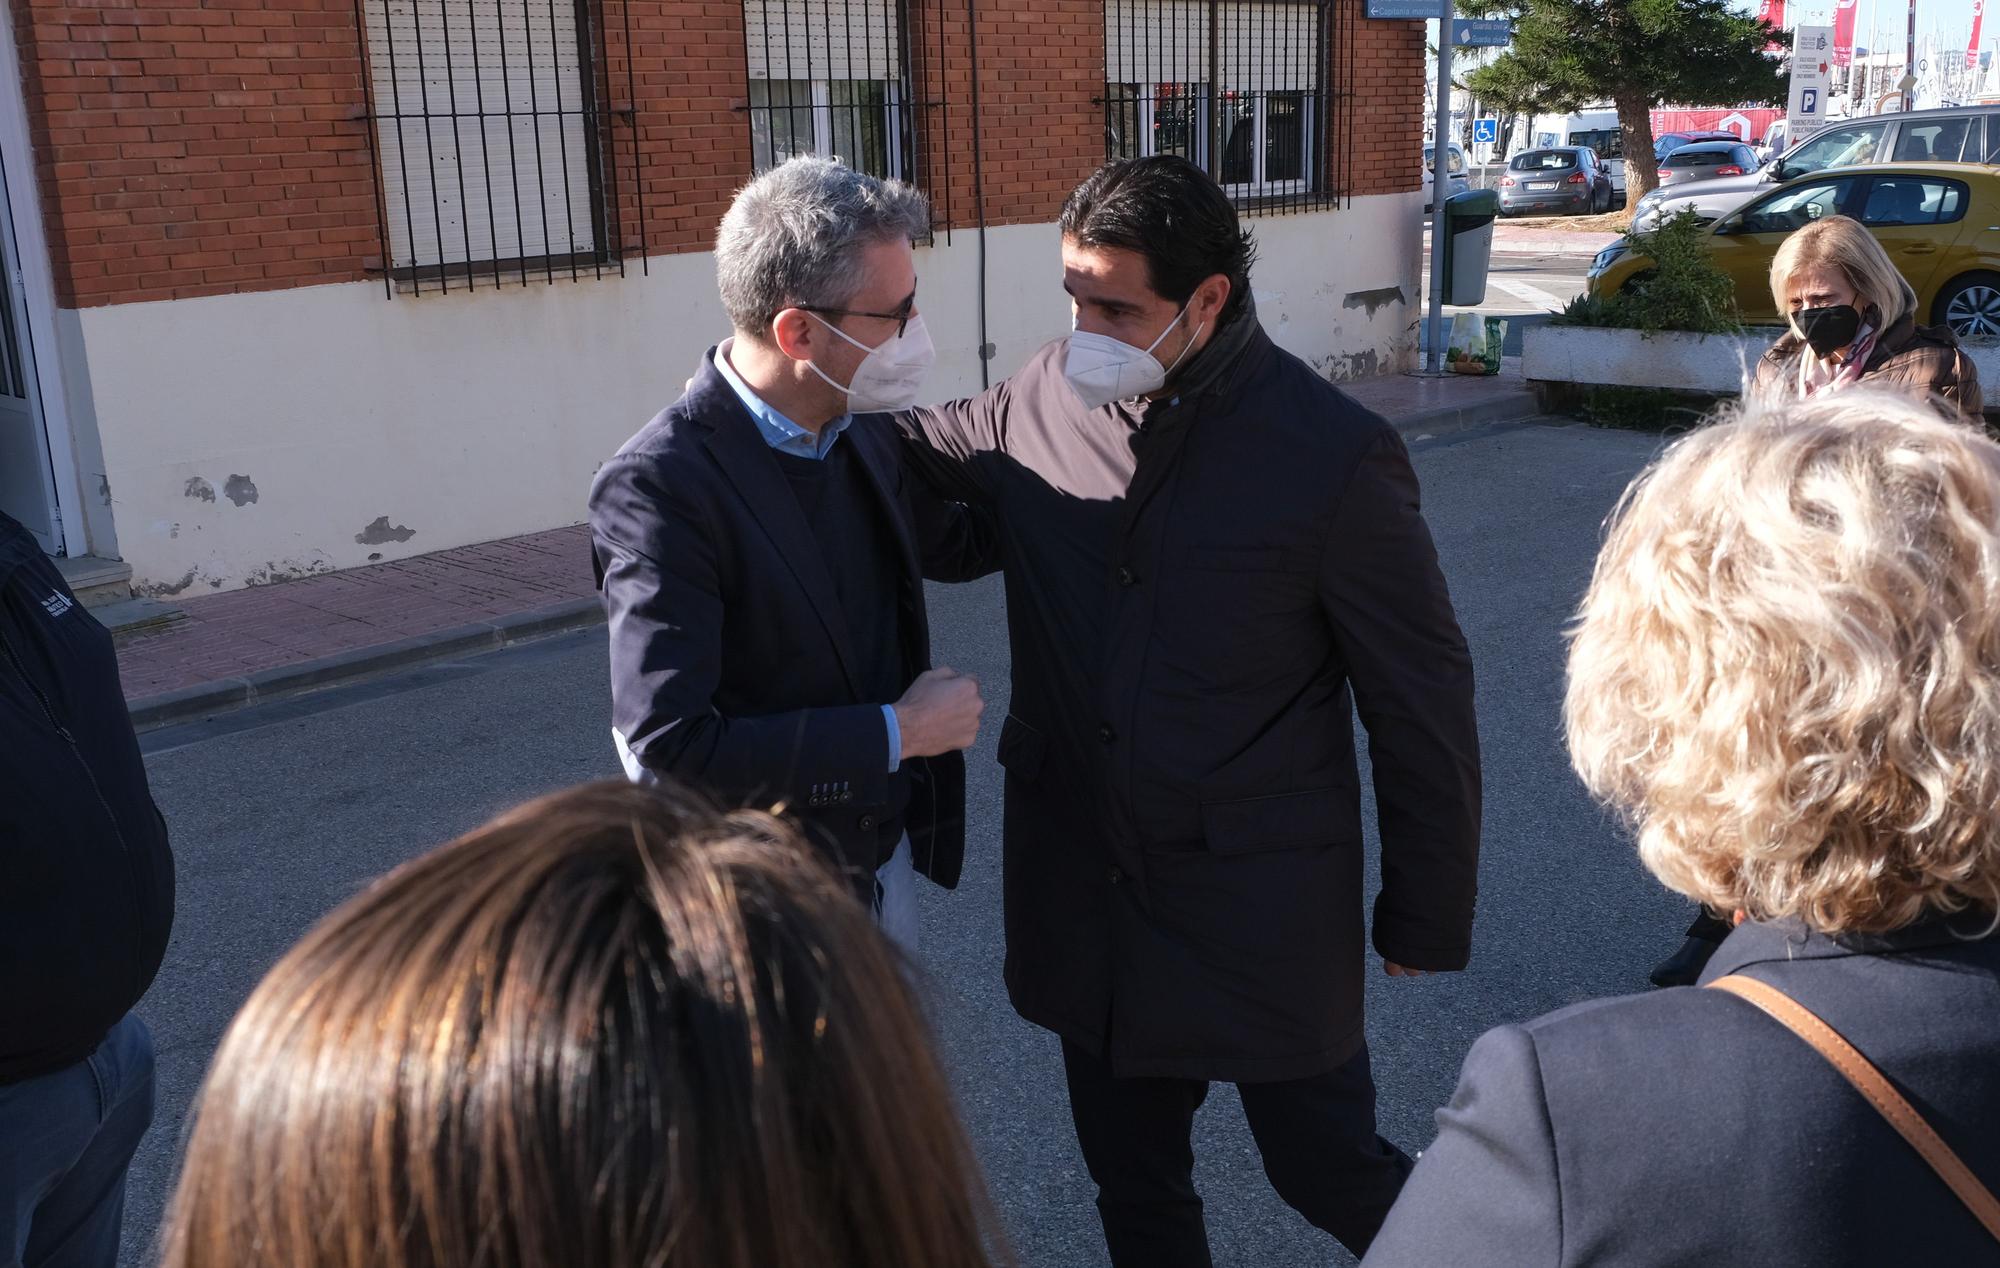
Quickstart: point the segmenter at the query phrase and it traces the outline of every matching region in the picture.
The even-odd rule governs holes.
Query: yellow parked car
[[[1963,163],[1895,163],[1821,170],[1772,188],[1717,218],[1709,228],[1708,250],[1735,284],[1735,296],[1744,321],[1774,325],[1782,320],[1771,295],[1768,269],[1779,245],[1787,234],[1825,215],[1844,214],[1860,221],[1880,243],[1917,294],[1919,323],[1946,324],[1960,337],[2000,337],[2000,167]],[[1586,278],[1588,294],[1607,299],[1651,266],[1649,260],[1628,250],[1622,241],[1597,255]]]

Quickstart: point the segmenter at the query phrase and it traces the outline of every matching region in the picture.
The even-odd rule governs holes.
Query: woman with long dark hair
[[[164,1239],[168,1268],[335,1268],[990,1268],[999,1234],[901,961],[842,883],[770,815],[719,812],[686,791],[606,783],[582,787],[531,803],[394,872],[324,920],[266,976],[227,1032],[206,1082]]]

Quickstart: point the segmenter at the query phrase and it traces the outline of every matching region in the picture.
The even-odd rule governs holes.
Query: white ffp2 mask
[[[1188,309],[1184,307],[1148,348],[1141,349],[1103,334],[1072,329],[1066,359],[1064,375],[1087,409],[1097,409],[1113,402],[1145,395],[1165,387],[1168,377],[1199,338],[1204,326],[1197,326],[1186,347],[1171,366],[1162,366],[1152,353],[1184,318]]]
[[[935,362],[935,350],[920,313],[910,317],[900,333],[872,349],[816,315],[808,313],[839,338],[864,351],[865,356],[848,385],[842,386],[813,362],[806,363],[823,381],[846,394],[851,412],[870,413],[908,409],[916,403],[924,381]]]

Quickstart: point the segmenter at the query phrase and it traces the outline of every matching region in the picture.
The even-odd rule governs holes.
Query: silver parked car
[[[1467,190],[1470,186],[1466,156],[1461,146],[1454,142],[1447,145],[1447,157],[1445,194],[1447,198]],[[1425,197],[1424,209],[1427,214],[1433,210],[1434,146],[1427,142],[1423,147],[1423,186]]]
[[[1694,142],[1676,148],[1663,159],[1659,166],[1660,187],[1683,186],[1693,182],[1757,174],[1761,166],[1752,147],[1740,140]]]
[[[1610,174],[1591,149],[1583,147],[1558,147],[1527,150],[1511,158],[1499,183],[1500,214],[1513,215],[1533,211],[1576,214],[1608,212],[1614,199]]]
[[[1754,174],[1663,186],[1638,200],[1633,225],[1640,230],[1654,228],[1680,210],[1691,209],[1703,223],[1718,218],[1779,183],[1829,167],[1884,162],[1958,161],[2000,163],[2000,105],[1949,108],[1867,117],[1829,125],[1803,139]]]

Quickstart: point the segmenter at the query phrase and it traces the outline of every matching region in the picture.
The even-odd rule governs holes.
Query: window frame
[[[1254,102],[1252,144],[1252,179],[1248,182],[1224,182],[1218,168],[1226,159],[1218,160],[1215,178],[1232,200],[1242,202],[1299,195],[1311,192],[1312,158],[1315,138],[1313,124],[1318,95],[1308,90],[1284,88],[1248,93]],[[1268,106],[1272,96],[1295,97],[1299,100],[1300,129],[1299,178],[1279,181],[1265,179],[1268,160]],[[1447,180],[1451,174],[1447,158]]]
[[[1864,190],[1857,191],[1853,203],[1853,218],[1871,232],[1876,229],[1925,228],[1957,224],[1967,217],[1972,192],[1966,182],[1949,177],[1890,172],[1868,175]],[[1896,180],[1943,186],[1959,195],[1955,214],[1948,218],[1925,221],[1872,222],[1866,218],[1869,201],[1878,185]]]
[[[1722,236],[1754,236],[1760,234],[1774,234],[1787,235],[1797,231],[1804,226],[1795,226],[1784,229],[1749,229],[1742,226],[1749,215],[1783,198],[1793,197],[1804,191],[1807,185],[1774,191],[1729,214],[1714,232]],[[1842,185],[1846,187],[1829,214],[1838,215],[1850,214],[1860,190],[1869,184],[1866,179],[1851,175],[1824,177],[1814,184]]]

